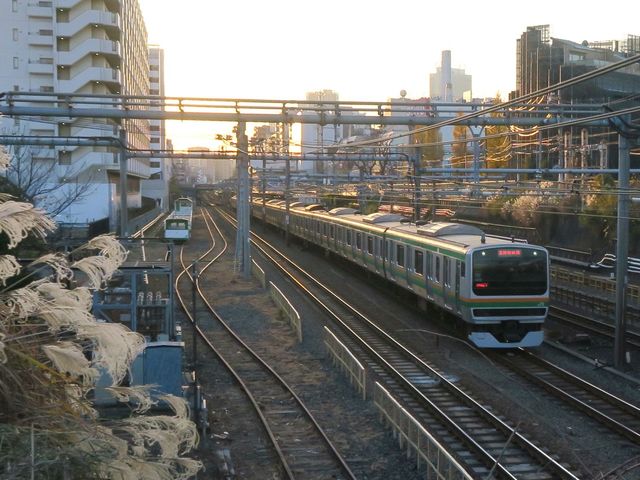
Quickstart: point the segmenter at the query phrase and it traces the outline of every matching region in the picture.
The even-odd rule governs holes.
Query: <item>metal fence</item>
[[[327,349],[333,360],[334,365],[338,365],[342,371],[348,374],[352,385],[355,385],[365,401],[366,397],[366,372],[364,367],[358,360],[340,340],[325,326],[324,329],[324,342]]]
[[[299,342],[302,342],[302,328],[300,316],[295,309],[284,295],[273,282],[269,282],[269,289],[271,297],[279,308],[285,315],[288,318],[289,322],[297,335]]]
[[[376,382],[374,389],[374,403],[387,423],[392,429],[401,447],[406,447],[408,455],[415,454],[418,470],[424,465],[427,469],[426,478],[432,478],[446,480],[470,480],[474,477],[464,469],[442,445],[396,400],[383,386]]]

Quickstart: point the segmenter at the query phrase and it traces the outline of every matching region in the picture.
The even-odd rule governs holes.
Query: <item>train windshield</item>
[[[181,220],[174,220],[172,221],[167,221],[166,223],[166,227],[167,229],[178,230],[186,230],[187,228],[187,224],[185,221]]]
[[[548,276],[547,267],[547,255],[545,251],[514,246],[485,249],[473,252],[473,264],[472,268],[473,282],[473,292],[477,295],[486,296],[509,295],[540,295],[546,293]]]

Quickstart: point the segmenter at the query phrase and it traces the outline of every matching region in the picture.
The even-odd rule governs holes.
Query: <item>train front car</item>
[[[173,214],[165,219],[164,230],[164,239],[175,241],[177,243],[182,243],[190,239],[191,220],[189,216],[181,216]]]
[[[543,324],[547,316],[549,301],[549,263],[547,251],[542,247],[517,243],[503,243],[476,247],[467,252],[467,264],[471,267],[469,291],[465,293],[469,300],[465,317],[472,327],[468,337],[471,342],[482,348],[500,348],[533,347],[539,346],[544,340]]]

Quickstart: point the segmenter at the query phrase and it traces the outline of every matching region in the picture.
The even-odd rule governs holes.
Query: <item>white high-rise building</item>
[[[166,209],[170,209],[168,196],[169,182],[172,175],[172,163],[170,158],[160,156],[149,158],[150,178],[142,181],[142,196],[155,199],[157,206]],[[149,95],[157,95],[161,97],[165,96],[164,71],[164,50],[156,45],[150,45],[148,49],[149,61]],[[167,144],[165,120],[149,120],[149,134],[150,150],[155,151],[167,151]],[[163,109],[159,101],[152,100],[153,106],[149,109],[159,111]]]
[[[344,137],[343,133],[338,125],[323,125],[303,124],[301,128],[301,150],[302,154],[321,154],[326,153],[327,147],[332,146],[340,139]],[[305,96],[305,100],[310,101],[318,101],[318,107],[322,106],[327,113],[333,113],[331,106],[322,102],[335,102],[339,100],[338,92],[326,89],[321,91],[307,92]],[[318,162],[302,160],[297,167],[298,170],[310,173],[326,173],[322,171],[324,166]],[[313,105],[306,104],[300,108],[310,110],[317,107]]]
[[[430,80],[429,95],[432,100],[436,100],[450,102],[471,101],[472,97],[472,76],[467,74],[464,69],[452,68],[451,63],[451,50],[442,51],[441,66],[437,67],[436,72],[429,75]]]
[[[34,92],[45,93],[149,95],[149,74],[146,26],[137,0],[0,0],[0,92]],[[118,150],[110,147],[77,146],[48,148],[23,146],[11,151],[19,157],[21,168],[28,166],[38,179],[47,179],[34,191],[28,191],[40,206],[55,214],[59,223],[85,224],[109,218],[112,230],[119,216],[119,180],[120,174]],[[0,132],[13,135],[66,136],[118,136],[120,127],[116,121],[104,119],[39,118],[35,119],[0,118]],[[128,206],[136,207],[141,205],[140,180],[149,177],[149,160],[132,158],[128,162]],[[142,120],[122,121],[130,148],[149,149],[149,122]],[[5,174],[11,179],[17,173],[15,165]],[[62,201],[71,198],[73,202],[58,211]],[[19,185],[24,188],[33,188],[35,183]]]

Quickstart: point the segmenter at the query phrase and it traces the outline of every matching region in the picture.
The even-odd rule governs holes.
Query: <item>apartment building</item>
[[[137,0],[0,0],[0,92],[11,91],[23,92],[113,95],[149,95],[149,71],[146,26]],[[17,183],[27,167],[42,183],[33,191],[34,183],[21,184],[40,206],[52,213],[60,224],[89,224],[108,221],[112,230],[117,224],[119,216],[120,180],[119,151],[113,148],[86,146],[44,148],[25,145],[11,149],[15,163],[5,172],[8,178]],[[60,137],[118,136],[121,126],[126,132],[130,148],[149,149],[149,126],[146,120],[126,120],[120,125],[115,121],[98,118],[86,119],[37,117],[26,119],[0,118],[0,130],[3,134]],[[128,207],[136,207],[141,205],[141,180],[150,176],[149,160],[132,158],[127,162]]]
[[[161,155],[168,150],[165,124],[164,120],[153,119],[149,121],[149,147],[153,152],[157,152],[157,156],[149,158],[150,178],[142,181],[142,196],[155,200],[158,207],[169,209],[168,189],[169,181],[172,175],[172,160]],[[164,50],[156,45],[150,45],[148,49],[149,71],[149,95],[156,95],[161,97],[165,96],[164,69]],[[159,101],[153,100],[151,110],[161,111],[163,108]]]

